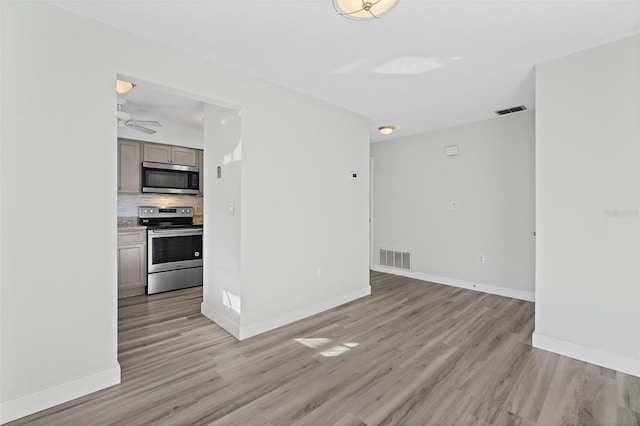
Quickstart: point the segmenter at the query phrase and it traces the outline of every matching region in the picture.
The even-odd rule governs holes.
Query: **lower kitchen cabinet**
[[[145,293],[145,289],[147,276],[146,263],[146,230],[142,229],[128,230],[130,229],[123,229],[118,231],[118,297],[120,298],[143,294]]]

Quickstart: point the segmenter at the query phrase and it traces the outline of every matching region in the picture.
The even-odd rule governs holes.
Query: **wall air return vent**
[[[379,248],[379,265],[382,266],[400,269],[408,271],[411,271],[411,251],[402,251]]]
[[[494,112],[498,115],[504,115],[512,113],[526,110],[526,107],[523,105],[519,105],[521,106],[518,106],[501,110]]]

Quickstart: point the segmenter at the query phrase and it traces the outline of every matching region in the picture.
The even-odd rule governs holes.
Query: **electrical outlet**
[[[201,214],[202,212],[202,205],[198,204],[196,205],[195,206],[195,213]]]
[[[317,269],[317,273],[318,277],[323,277],[325,274],[325,268],[323,266],[319,266]]]
[[[482,264],[485,263],[485,256],[483,255],[479,255],[478,258],[478,263]]]

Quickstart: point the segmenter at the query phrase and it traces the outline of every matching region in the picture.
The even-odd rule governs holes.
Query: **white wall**
[[[369,121],[361,117],[354,118],[351,114],[293,92],[288,92],[275,99],[264,97],[256,104],[243,109],[242,176],[242,236],[243,298],[242,335],[247,336],[318,312],[370,293],[368,265],[368,189]],[[269,277],[278,281],[278,291],[273,291]],[[273,125],[284,116],[288,118],[285,126]],[[354,181],[350,177],[350,171],[360,172],[360,178]],[[304,109],[291,109],[288,105],[305,105]],[[318,277],[318,267],[324,267],[324,276]],[[250,128],[243,127],[245,122],[259,124]],[[260,143],[247,144],[248,139],[260,140]]]
[[[640,376],[640,235],[638,203],[640,192],[640,91],[640,37],[635,37],[539,65],[536,73],[537,131],[536,152],[537,220],[536,315],[535,346]]]
[[[0,398],[3,422],[118,382],[116,311],[116,141],[114,80],[118,74],[132,76],[208,101],[219,101],[224,105],[238,105],[242,110],[242,310],[252,328],[243,331],[247,336],[369,292],[367,265],[367,200],[366,171],[369,123],[362,117],[194,57],[89,20],[42,2],[2,2],[1,97],[1,229],[3,249],[0,260],[2,289],[1,372]],[[365,184],[349,182],[343,173],[360,168]],[[326,279],[318,280],[315,266],[322,263],[327,269]],[[216,166],[205,159],[205,172],[209,176]],[[216,263],[212,253],[205,253],[205,265]],[[216,196],[205,184],[205,200]],[[78,194],[84,194],[83,204],[78,206]],[[333,124],[331,131],[323,131],[327,122]],[[82,207],[91,206],[90,216]],[[58,207],[45,211],[42,206]]]
[[[205,169],[208,173],[205,188],[205,214],[206,228],[217,240],[208,241],[205,248],[211,252],[213,268],[205,268],[205,293],[202,311],[241,340],[371,293],[368,283],[368,136],[363,130],[368,128],[367,120],[359,119],[359,126],[353,126],[353,117],[340,110],[295,93],[288,93],[278,98],[264,98],[264,104],[243,108],[241,112],[207,106],[205,110]],[[266,131],[284,115],[291,120],[272,134]],[[305,110],[291,111],[289,105],[306,104]],[[214,175],[217,165],[222,165],[222,179],[217,179]],[[229,216],[229,205],[235,203],[236,215]],[[351,170],[361,174],[357,181],[350,178]],[[247,144],[247,139],[259,139],[261,143]],[[269,280],[278,280],[277,292]],[[324,268],[324,275],[319,277],[318,268]],[[255,127],[245,126],[250,121]]]
[[[374,144],[371,150],[374,163],[374,242],[375,254],[381,248],[412,251],[412,273],[396,272],[426,280],[529,300],[534,298],[534,112],[526,111],[476,123]],[[459,155],[451,157],[444,156],[444,147],[458,145]],[[450,210],[448,204],[454,200],[458,210]],[[485,255],[485,263],[479,264],[478,255]],[[380,263],[376,256],[373,264]]]
[[[205,117],[204,125],[205,157],[205,190],[208,194],[205,198],[205,237],[203,250],[205,254],[204,279],[205,283],[202,307],[202,312],[210,318],[216,321],[235,336],[239,337],[242,307],[241,280],[241,220],[242,216],[241,189],[242,154],[241,137],[241,126],[242,120],[241,111],[233,110],[206,104],[204,109]],[[221,177],[217,177],[217,166],[221,166]],[[233,202],[233,212],[229,211]]]
[[[3,146],[4,135],[3,120],[3,104],[2,99],[4,80],[3,64],[4,60],[1,52],[4,45],[4,40],[3,33],[0,29],[0,192],[0,280],[0,333],[2,333],[4,316],[2,307],[4,306],[4,295],[5,293],[3,264],[2,259],[4,259],[3,252],[3,245],[2,230],[4,227],[3,210],[3,198],[1,195],[4,190],[2,183],[4,180],[4,174],[3,167],[4,163]],[[3,382],[2,366],[3,368],[3,344],[4,340],[0,334],[0,382]],[[3,422],[3,393],[2,386],[0,383],[0,422]],[[3,9],[0,3],[0,25],[2,25],[3,19]]]
[[[1,191],[2,217],[0,228],[4,250],[0,259],[2,267],[1,345],[2,355],[0,388],[3,422],[27,413],[30,409],[60,402],[118,381],[116,294],[116,127],[113,121],[115,100],[112,84],[115,74],[109,55],[100,55],[91,37],[76,37],[87,25],[67,19],[54,8],[36,3],[1,2],[2,73]]]

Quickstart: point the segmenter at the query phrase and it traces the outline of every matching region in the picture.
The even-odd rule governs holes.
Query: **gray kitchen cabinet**
[[[166,163],[169,164],[172,162],[172,154],[171,152],[172,146],[168,145],[163,145],[146,143],[144,144],[143,159],[146,162]]]
[[[199,192],[198,196],[202,197],[204,194],[204,155],[203,150],[198,150],[197,153],[197,157],[198,161],[197,161],[199,172]]]
[[[146,229],[129,229],[125,228],[118,231],[118,244],[117,249],[118,253],[117,257],[118,263],[118,297],[120,298],[143,294],[145,293],[145,289],[147,277],[146,260]]]
[[[197,165],[197,150],[189,148],[167,145],[145,143],[143,151],[143,160],[146,162],[151,162],[181,165],[196,167]]]
[[[124,139],[118,139],[118,193],[141,193],[141,143],[135,141]]]
[[[175,164],[197,167],[197,150],[188,148],[174,146],[172,149],[172,163]]]

